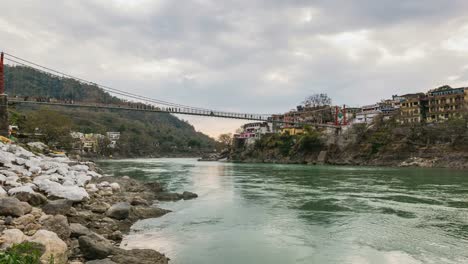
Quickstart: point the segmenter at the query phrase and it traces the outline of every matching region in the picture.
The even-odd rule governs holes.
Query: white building
[[[120,138],[120,132],[107,132],[106,135],[107,133],[107,137],[110,141],[110,144],[108,146],[111,148],[115,148],[117,144],[117,142]]]
[[[250,123],[246,124],[241,127],[241,131],[233,136],[236,138],[243,139],[246,141],[246,144],[250,144],[254,143],[257,139],[261,138],[261,136],[271,132],[272,128],[270,124],[266,122],[257,122],[253,123]]]

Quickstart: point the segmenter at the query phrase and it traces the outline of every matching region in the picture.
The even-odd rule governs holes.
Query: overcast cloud
[[[200,0],[186,1],[164,0],[47,0],[0,0],[0,49],[96,82],[143,95],[182,104],[239,112],[278,113],[293,108],[308,94],[323,92],[328,93],[336,104],[358,105],[369,104],[392,95],[426,90],[441,85],[468,86],[468,0],[354,0],[283,1],[279,0]],[[189,120],[199,130],[214,136],[223,132],[231,132],[243,122],[220,119],[181,117]]]

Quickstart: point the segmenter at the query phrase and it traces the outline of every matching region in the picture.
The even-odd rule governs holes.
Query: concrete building
[[[265,122],[253,122],[255,123],[250,123],[243,125],[238,133],[234,134],[234,138],[236,139],[243,140],[248,144],[252,144],[253,143],[264,135],[270,133],[272,133],[272,127],[269,123]]]
[[[408,94],[401,96],[405,98],[401,103],[400,109],[400,113],[398,119],[399,122],[403,124],[416,123],[421,122],[426,119],[426,112],[427,98],[424,93],[417,93],[415,94]]]
[[[120,138],[120,132],[108,132],[106,133],[108,140],[109,138],[110,143],[109,143],[108,147],[113,148],[115,148],[117,146],[117,142]]]
[[[428,92],[427,118],[427,122],[439,122],[447,120],[453,118],[460,117],[462,113],[467,111],[468,101],[468,88],[452,88],[449,86],[443,86],[436,89],[432,90]]]
[[[380,105],[378,104],[374,104],[372,105],[368,105],[361,107],[361,111],[357,113],[356,114],[356,118],[351,122],[354,124],[361,124],[365,123],[366,124],[370,124],[374,121],[375,117],[376,117],[382,113],[380,110]]]

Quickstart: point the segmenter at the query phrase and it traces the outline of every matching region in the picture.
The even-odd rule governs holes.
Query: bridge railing
[[[301,126],[308,125],[320,127],[326,127],[339,128],[339,126],[328,124],[312,123],[304,121],[280,120],[275,120],[269,116],[264,115],[240,113],[218,111],[194,108],[160,106],[129,102],[122,104],[107,104],[95,102],[77,102],[73,100],[65,99],[67,100],[59,100],[54,98],[38,97],[17,97],[8,97],[9,102],[16,103],[25,103],[36,104],[81,107],[89,107],[113,109],[131,110],[169,113],[176,114],[180,114],[204,116],[238,119],[282,124],[295,125]]]

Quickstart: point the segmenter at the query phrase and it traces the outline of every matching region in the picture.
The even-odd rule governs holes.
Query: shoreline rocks
[[[170,212],[155,205],[154,200],[189,200],[197,197],[195,193],[185,192],[181,194],[164,192],[162,186],[155,182],[142,182],[126,177],[119,178],[102,176],[93,162],[79,162],[71,160],[65,156],[47,156],[41,153],[49,151],[46,145],[37,142],[28,144],[30,151],[18,145],[7,145],[0,143],[0,232],[0,250],[4,250],[14,244],[25,242],[34,242],[44,249],[41,258],[42,263],[48,263],[52,256],[55,264],[112,263],[122,264],[133,263],[146,263],[165,264],[170,260],[163,254],[150,249],[126,250],[119,248],[124,234],[128,233],[135,222],[142,219],[160,217]]]

